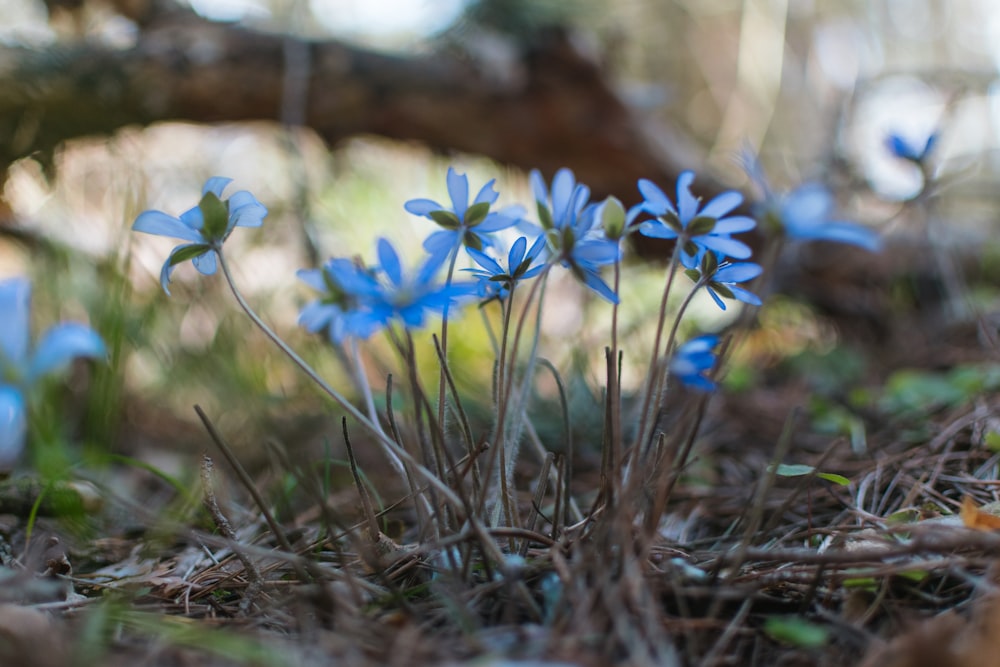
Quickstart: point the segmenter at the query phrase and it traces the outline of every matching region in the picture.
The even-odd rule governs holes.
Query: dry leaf
[[[1000,529],[1000,516],[985,511],[981,508],[977,508],[973,499],[969,496],[964,496],[960,511],[960,516],[964,525],[975,530],[990,531]]]

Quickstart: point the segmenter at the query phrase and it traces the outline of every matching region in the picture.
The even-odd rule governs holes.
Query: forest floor
[[[0,492],[4,577],[0,601],[0,663],[31,665],[540,665],[987,665],[998,664],[1000,513],[990,506],[1000,500],[1000,378],[995,325],[981,311],[954,317],[914,300],[873,321],[813,312],[819,331],[833,332],[830,346],[776,354],[796,345],[793,326],[751,328],[723,392],[706,403],[687,397],[676,410],[697,416],[698,430],[656,525],[648,530],[634,505],[658,501],[640,493],[607,503],[599,448],[579,445],[571,486],[583,520],[575,520],[556,484],[541,484],[543,464],[527,462],[518,470],[519,525],[486,530],[439,517],[430,529],[401,491],[394,496],[368,462],[362,467],[382,495],[360,494],[348,469],[322,471],[276,447],[268,465],[254,465],[244,481],[219,448],[202,461],[202,487],[188,489],[154,466],[125,462],[104,472],[50,484],[14,478]],[[130,418],[136,441],[186,438],[185,428],[136,404]],[[365,522],[364,501],[381,507],[375,523]]]

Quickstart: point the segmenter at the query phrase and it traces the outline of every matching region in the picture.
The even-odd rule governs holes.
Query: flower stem
[[[241,308],[256,326],[326,394],[352,417],[370,432],[386,451],[395,470],[405,482],[406,477],[404,461],[409,464],[426,479],[429,484],[441,492],[444,497],[456,507],[461,507],[461,500],[447,485],[390,438],[341,394],[333,388],[304,360],[271,329],[267,326],[248,304],[235,284],[226,259],[220,247],[216,251],[226,280],[233,294]]]

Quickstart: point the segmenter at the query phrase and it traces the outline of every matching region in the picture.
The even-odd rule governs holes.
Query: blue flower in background
[[[298,323],[311,333],[324,332],[331,341],[339,344],[349,337],[367,339],[380,328],[363,310],[363,305],[358,297],[347,291],[342,284],[354,285],[366,282],[368,278],[363,269],[350,260],[342,258],[329,259],[322,269],[300,270],[296,275],[305,283],[324,296],[305,305],[300,314]]]
[[[217,268],[216,252],[221,250],[223,244],[236,226],[251,227],[260,227],[268,210],[248,191],[238,191],[225,201],[221,200],[221,194],[232,179],[221,177],[214,177],[207,180],[202,191],[203,196],[198,205],[175,217],[164,212],[151,210],[140,213],[133,225],[132,230],[179,239],[189,242],[173,248],[161,271],[161,285],[166,293],[170,294],[168,286],[173,269],[179,264],[190,259],[198,270],[205,275],[213,275]]]
[[[800,186],[776,202],[777,206],[776,212],[787,236],[792,239],[803,240],[823,240],[854,245],[873,252],[881,249],[881,239],[874,230],[852,222],[833,220],[832,216],[835,206],[834,198],[828,189],[817,183],[808,183]]]
[[[495,203],[499,195],[493,188],[495,178],[484,184],[470,205],[469,200],[469,186],[467,176],[458,174],[450,166],[446,177],[449,195],[453,206],[449,209],[433,200],[420,198],[407,201],[403,207],[412,214],[431,219],[445,228],[431,234],[424,242],[424,247],[431,255],[446,254],[459,245],[481,250],[492,243],[485,235],[510,227],[518,221],[520,211],[510,210],[499,212],[490,212],[491,205]]]
[[[92,329],[79,323],[64,323],[53,326],[42,337],[33,350],[29,351],[30,315],[30,282],[22,277],[0,281],[0,469],[9,470],[17,460],[23,449],[27,430],[27,405],[26,394],[42,377],[58,370],[77,357],[101,358],[106,355],[104,343]]]
[[[716,362],[716,356],[712,350],[719,344],[719,337],[715,335],[702,335],[678,346],[669,364],[669,372],[676,377],[687,387],[701,391],[709,392],[716,390],[716,384],[707,377],[707,373],[712,370]]]
[[[936,132],[929,135],[922,141],[915,141],[898,133],[890,132],[885,139],[885,145],[890,152],[897,157],[919,164],[924,162],[936,145],[938,136]]]
[[[695,176],[692,171],[685,171],[678,177],[676,207],[661,189],[651,181],[642,178],[637,185],[645,200],[630,211],[630,219],[642,211],[656,218],[642,222],[638,231],[649,238],[676,239],[689,259],[697,255],[700,249],[711,251],[736,259],[748,259],[752,254],[749,245],[730,237],[733,234],[748,231],[756,227],[756,222],[751,218],[744,216],[724,217],[743,202],[743,196],[735,191],[724,192],[711,200],[704,207],[700,207],[700,200],[691,193],[690,188]]]
[[[393,319],[400,319],[407,327],[418,328],[423,326],[428,312],[441,313],[448,307],[476,295],[478,286],[474,283],[457,283],[442,285],[435,282],[435,276],[439,271],[445,256],[440,254],[431,254],[413,277],[404,275],[398,254],[386,239],[380,238],[377,243],[378,264],[372,271],[348,270],[342,263],[330,267],[336,284],[348,295],[356,300],[357,308],[353,313],[352,326],[365,330],[375,331],[388,326]]]
[[[546,247],[546,238],[542,235],[527,249],[527,238],[522,236],[517,239],[511,247],[507,257],[507,268],[503,267],[500,263],[482,252],[469,248],[465,249],[480,268],[463,269],[478,278],[479,296],[486,300],[495,298],[506,299],[509,293],[518,282],[537,276],[544,269],[544,264],[536,264],[535,261]]]
[[[857,246],[876,253],[881,247],[881,237],[872,229],[853,222],[832,219],[835,203],[832,193],[820,183],[806,183],[786,194],[774,193],[755,154],[747,149],[742,156],[743,166],[751,180],[762,192],[763,200],[757,204],[756,209],[767,231],[784,235],[791,240],[838,242]]]

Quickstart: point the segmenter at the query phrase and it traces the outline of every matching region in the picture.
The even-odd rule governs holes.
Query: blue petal
[[[491,179],[480,189],[472,204],[487,202],[491,204],[495,202],[500,194],[493,189],[496,179]]]
[[[831,193],[823,185],[810,183],[801,186],[790,193],[784,199],[781,206],[781,216],[783,222],[789,229],[821,224],[831,213],[834,203]]]
[[[10,470],[16,463],[24,447],[27,429],[27,419],[25,402],[21,392],[16,388],[10,385],[0,384],[0,470]]]
[[[716,282],[725,283],[741,283],[757,277],[762,273],[762,267],[756,263],[750,262],[742,262],[721,267],[716,272],[713,277]]]
[[[726,311],[726,306],[718,294],[709,285],[706,288],[709,294],[722,311]]]
[[[544,179],[539,170],[535,169],[532,169],[529,176],[529,179],[533,194],[536,201],[537,202],[547,206],[548,192]]]
[[[762,305],[761,299],[755,294],[745,289],[735,285],[729,285],[728,287],[733,294],[734,298],[745,303],[756,306]]]
[[[639,226],[639,233],[645,236],[653,238],[674,239],[678,236],[676,231],[661,222],[657,220],[649,220],[642,222]]]
[[[336,259],[328,262],[324,268],[330,275],[338,286],[346,292],[353,295],[366,298],[375,297],[381,293],[381,289],[376,279],[353,264],[350,260]]]
[[[527,244],[527,238],[522,236],[517,239],[512,245],[508,254],[508,266],[511,271],[516,270],[523,260],[525,255]]]
[[[397,287],[402,286],[402,272],[398,254],[386,238],[379,238],[377,242],[377,253],[379,260],[379,264],[391,282]]]
[[[618,304],[619,300],[617,296],[614,292],[597,274],[589,272],[585,272],[583,276],[583,282],[600,296],[612,304]]]
[[[696,175],[691,171],[684,171],[679,176],[677,182],[677,213],[682,223],[686,226],[698,213],[698,199],[691,194],[690,187]]]
[[[567,168],[561,168],[557,172],[553,179],[551,195],[552,199],[552,208],[553,218],[557,227],[562,226],[573,203],[573,199],[576,193],[575,178],[572,171]]]
[[[518,222],[518,218],[505,215],[498,213],[491,213],[479,224],[473,228],[479,233],[491,233],[505,229],[514,225]]]
[[[315,333],[328,325],[330,321],[340,310],[338,307],[316,300],[311,302],[304,307],[300,313],[297,323],[311,333]]]
[[[751,248],[744,243],[731,238],[727,236],[704,235],[695,237],[694,238],[695,243],[710,250],[718,252],[728,257],[736,259],[748,259],[752,254]]]
[[[38,344],[30,363],[28,371],[28,383],[33,383],[43,376],[64,366],[77,357],[103,358],[106,354],[106,348],[100,336],[89,327],[78,323],[63,323],[49,329]]]
[[[616,243],[605,241],[596,241],[590,242],[578,243],[573,250],[572,255],[573,259],[595,265],[601,265],[613,263],[620,259],[620,248]]]
[[[685,376],[679,375],[677,376],[686,387],[704,392],[713,392],[716,388],[716,384],[701,375],[694,374]]]
[[[210,250],[202,254],[193,258],[192,262],[197,270],[204,275],[213,275],[217,269],[216,253],[214,250]]]
[[[821,225],[799,229],[788,228],[788,235],[792,238],[802,240],[822,240],[849,244],[857,246],[873,252],[878,252],[881,248],[882,242],[880,236],[873,230],[854,223],[846,222],[829,222]]]
[[[200,206],[195,206],[181,214],[179,218],[183,224],[199,233],[199,238],[204,238],[203,234],[200,233],[204,226],[204,217]]]
[[[192,242],[205,242],[202,234],[179,219],[160,211],[150,210],[144,212],[139,215],[132,226],[132,230],[146,233],[180,239]]]
[[[641,178],[638,182],[638,188],[645,200],[646,206],[640,205],[641,208],[653,215],[661,215],[668,212],[676,214],[676,210],[673,205],[665,194],[656,184],[649,180]]]
[[[0,282],[0,351],[0,355],[16,368],[23,366],[27,361],[30,321],[30,304],[31,284],[26,278],[13,278]],[[4,364],[0,363],[1,372]],[[0,373],[0,380],[4,376]]]
[[[446,260],[450,258],[452,248],[445,251],[432,252],[422,266],[419,269],[415,281],[416,285],[422,288],[426,288],[430,284],[434,277],[439,271]]]
[[[732,216],[718,220],[711,233],[715,235],[726,234],[733,234],[748,231],[754,229],[758,223],[752,218],[744,216]]]
[[[438,230],[429,235],[425,240],[422,247],[429,253],[433,255],[450,252],[461,240],[461,234],[456,230]]]
[[[453,210],[460,221],[463,220],[466,211],[468,207],[468,180],[465,174],[458,175],[453,168],[449,167],[446,178],[448,191],[453,205]]]
[[[327,287],[321,270],[317,269],[302,269],[296,272],[296,276],[306,284],[313,289],[320,292],[326,292]]]
[[[481,252],[472,248],[466,247],[466,251],[474,261],[486,271],[488,276],[497,275],[503,275],[505,272],[501,266],[492,258]]]
[[[526,256],[534,260],[546,247],[546,238],[544,234],[538,236],[527,253]]]
[[[233,179],[225,177],[210,177],[205,183],[202,190],[202,196],[210,192],[211,192],[221,199],[225,188]]]
[[[230,220],[231,225],[246,227],[258,227],[262,225],[264,219],[268,214],[267,208],[262,204],[248,191],[238,191],[229,198]]]
[[[739,192],[733,191],[727,191],[714,198],[700,211],[699,215],[707,217],[720,218],[741,204],[743,200],[743,196]]]
[[[404,209],[411,214],[425,217],[434,211],[443,210],[443,207],[439,203],[429,199],[421,198],[408,200],[404,205]]]

